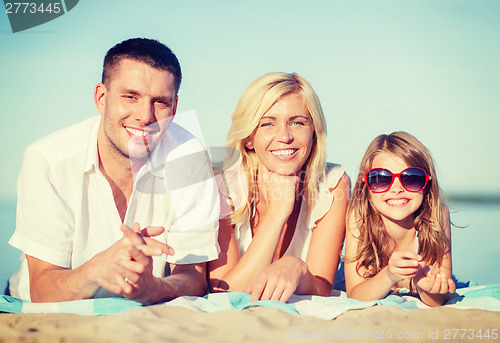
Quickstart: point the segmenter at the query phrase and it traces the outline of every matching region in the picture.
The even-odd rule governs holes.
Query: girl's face
[[[297,175],[301,170],[308,158],[312,150],[314,131],[312,119],[305,105],[302,97],[296,94],[290,94],[283,97],[279,100],[262,116],[258,125],[250,137],[250,140],[246,143],[246,147],[254,150],[259,160],[259,164],[271,171],[283,175]]]
[[[417,192],[409,192],[402,187],[399,177],[396,177],[388,191],[381,193],[374,193],[370,191],[369,200],[375,209],[379,211],[386,226],[394,224],[410,229],[414,226],[415,213],[420,207],[423,201],[424,194],[424,190]],[[399,173],[403,170],[410,167],[416,167],[407,165],[404,160],[393,154],[388,152],[383,152],[376,155],[372,163],[371,169],[378,168],[383,168],[395,173]]]

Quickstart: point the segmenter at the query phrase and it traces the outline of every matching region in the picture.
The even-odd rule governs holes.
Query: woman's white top
[[[305,262],[309,247],[312,233],[319,220],[323,218],[330,208],[334,199],[333,191],[338,184],[346,169],[346,168],[338,164],[330,163],[326,163],[326,177],[320,185],[319,190],[315,204],[312,209],[309,216],[307,216],[307,205],[303,198],[293,237],[284,255],[290,255],[301,258]],[[245,204],[248,198],[248,188],[246,180],[246,176],[240,159],[232,169],[224,171],[225,187],[219,181],[219,187],[223,193],[228,192],[229,198],[225,197],[227,203],[226,208],[221,209],[225,215],[229,214],[232,209],[236,210]],[[239,248],[240,256],[247,250],[252,240],[252,232],[250,222],[250,217],[247,215],[243,221],[235,225],[234,230],[236,240]],[[222,190],[223,187],[228,190]]]

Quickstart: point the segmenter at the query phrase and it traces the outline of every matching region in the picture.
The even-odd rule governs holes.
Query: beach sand
[[[71,314],[0,314],[0,342],[32,342],[36,343],[55,342],[214,342],[317,342],[334,341],[367,342],[500,342],[500,337],[494,339],[493,330],[500,336],[500,313],[485,310],[442,308],[407,310],[389,306],[376,306],[368,309],[348,311],[334,320],[323,320],[308,316],[289,314],[277,309],[255,307],[241,311],[229,310],[212,313],[197,312],[186,308],[157,305],[130,311],[119,315],[97,316],[83,316]],[[490,338],[478,338],[479,329],[482,337],[488,330]]]

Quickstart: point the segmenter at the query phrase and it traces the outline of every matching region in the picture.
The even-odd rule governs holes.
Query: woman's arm
[[[345,233],[345,219],[350,190],[350,180],[345,173],[335,188],[330,190],[333,194],[334,199],[327,213],[317,223],[312,235],[305,262],[296,256],[286,256],[266,267],[249,289],[252,295],[252,300],[267,299],[286,301],[293,293],[300,294],[330,296],[337,269]]]
[[[219,244],[222,250],[218,259],[209,263],[209,281],[211,291],[246,291],[259,274],[272,262],[283,231],[284,226],[293,209],[295,199],[294,195],[297,187],[298,177],[294,176],[284,176],[264,170],[264,174],[261,178],[263,183],[259,183],[259,190],[265,205],[261,208],[257,222],[253,229],[253,238],[246,252],[240,257],[236,240],[234,236],[233,228],[228,219],[221,220],[219,227]]]
[[[295,294],[312,294],[316,295],[329,296],[331,293],[338,266],[345,235],[346,212],[350,195],[350,179],[345,173],[340,180],[336,188],[332,191],[334,199],[329,210],[324,217],[319,220],[312,234],[311,240],[306,260],[307,271],[301,278]]]
[[[219,244],[221,248],[221,252],[218,259],[209,263],[209,273],[210,287],[211,291],[246,291],[247,289],[263,269],[268,266],[272,262],[281,234],[284,223],[271,216],[267,216],[261,219],[260,228],[262,229],[256,230],[251,242],[245,253],[240,257],[238,248],[233,229],[227,220],[221,220],[219,227]]]
[[[257,230],[249,247],[243,256],[239,259],[238,249],[231,227],[225,223],[221,223],[220,227],[219,242],[222,251],[219,260],[209,263],[210,275],[210,285],[212,290],[248,291],[252,293],[252,299],[278,299],[286,301],[292,293],[305,294],[330,295],[337,268],[345,232],[345,217],[350,191],[350,180],[345,174],[333,192],[334,200],[328,212],[318,223],[312,235],[306,263],[300,259],[292,256],[286,256],[271,264],[281,233],[281,229],[285,222],[281,224],[279,235],[271,237],[272,230]],[[269,228],[267,224],[273,225],[276,233],[277,223],[268,222],[266,215],[260,224],[264,228]],[[227,253],[223,252],[227,246]],[[272,217],[273,211],[269,211]]]
[[[228,217],[219,220],[219,227],[218,240],[220,248],[220,253],[218,259],[208,262],[208,268],[209,290],[210,292],[229,291],[229,284],[224,279],[224,278],[240,260],[240,256],[234,233],[234,229],[230,222],[230,218]]]

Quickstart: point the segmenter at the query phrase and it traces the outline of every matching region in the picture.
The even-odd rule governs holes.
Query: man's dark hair
[[[182,77],[179,61],[172,51],[166,46],[156,40],[143,38],[129,39],[117,44],[108,51],[104,59],[102,78],[102,83],[108,85],[115,68],[121,60],[126,58],[145,63],[156,69],[168,71],[173,74],[176,88],[176,92],[178,92]]]

